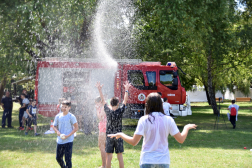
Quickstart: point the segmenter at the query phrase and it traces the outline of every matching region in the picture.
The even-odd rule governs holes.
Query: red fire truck
[[[72,101],[72,111],[74,111],[79,104],[88,102],[89,105],[93,107],[88,109],[94,110],[94,100],[99,95],[98,91],[95,87],[96,82],[99,81],[104,84],[103,90],[106,100],[116,95],[122,103],[125,91],[123,85],[127,81],[129,81],[131,85],[129,89],[129,98],[126,111],[123,117],[134,118],[140,118],[144,113],[144,106],[147,95],[152,92],[158,92],[162,93],[162,97],[167,97],[169,102],[172,106],[172,113],[176,116],[184,116],[191,115],[190,100],[181,84],[178,73],[178,68],[174,62],[168,62],[167,65],[163,65],[159,62],[142,62],[141,60],[133,59],[128,59],[116,60],[117,64],[117,68],[113,68],[107,64],[100,63],[93,59],[77,59],[47,58],[37,63],[37,71],[35,85],[35,95],[38,105],[39,113],[45,116],[53,117],[58,113],[56,107],[58,103],[58,99],[62,97]]]

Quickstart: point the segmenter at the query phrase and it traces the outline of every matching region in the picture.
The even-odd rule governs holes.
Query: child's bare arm
[[[29,109],[26,109],[26,112],[31,119],[32,117],[29,112]]]
[[[65,139],[69,137],[75,133],[77,130],[78,132],[78,125],[77,121],[74,125],[73,123],[74,128],[71,133],[65,136]]]
[[[25,106],[25,103],[18,109],[25,108],[26,104]]]
[[[185,125],[183,130],[181,134],[180,132],[176,134],[173,136],[176,140],[177,141],[182,144],[185,140],[187,136],[190,129],[196,129],[197,125],[193,124],[189,124]]]
[[[53,128],[55,132],[56,132],[59,137],[61,133],[58,131],[57,126],[56,128],[53,124]]]
[[[127,81],[125,85],[124,84],[125,90],[125,92],[123,104],[126,105],[128,100],[128,90],[130,86],[129,82]]]
[[[102,91],[102,87],[104,86],[99,83],[101,82],[97,82],[96,86],[98,89],[102,103],[104,106],[106,104]]]
[[[120,133],[112,134],[110,134],[106,135],[111,138],[114,138],[115,136],[116,139],[121,138],[128,143],[134,146],[136,146],[138,144],[142,137],[142,135],[133,134],[135,135],[132,137],[129,136],[121,132]]]

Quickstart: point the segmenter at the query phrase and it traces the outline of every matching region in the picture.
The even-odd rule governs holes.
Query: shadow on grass
[[[7,129],[9,128],[4,129],[0,128],[0,140],[1,144],[0,147],[0,151],[5,151],[5,150],[18,152],[23,153],[31,153],[35,152],[50,153],[55,153],[57,144],[56,141],[57,137],[56,134],[52,134],[46,135],[43,133],[50,129],[50,121],[55,118],[49,118],[39,115],[37,132],[41,134],[40,136],[34,136],[34,131],[29,131],[27,136],[24,135],[25,131],[21,131],[17,129],[19,127],[18,116],[18,110],[13,110],[12,121],[13,119],[12,125],[16,128],[12,129]],[[99,150],[98,147],[98,135],[96,134],[87,136],[81,132],[77,132],[77,138],[75,136],[73,149],[75,154],[80,155],[89,155]],[[0,111],[0,114],[2,114],[2,111]]]
[[[247,114],[244,110],[239,113],[238,121],[236,123],[236,129],[233,129],[231,124],[228,120],[226,114],[222,114],[225,120],[225,123],[223,119],[221,114],[220,118],[219,116],[218,129],[216,124],[215,130],[214,127],[216,119],[216,115],[209,113],[193,113],[193,115],[184,117],[176,117],[175,121],[181,133],[185,125],[189,123],[194,123],[198,126],[196,130],[190,130],[187,138],[184,144],[179,144],[173,137],[169,136],[169,148],[184,149],[189,147],[192,148],[211,148],[234,149],[243,149],[244,146],[247,146],[247,148],[252,148],[251,140],[252,138],[252,132],[251,128],[252,120],[251,114]],[[132,122],[133,121],[128,122],[125,119],[124,123],[129,125],[124,125],[124,133],[130,130],[129,135],[133,135],[138,121]]]
[[[32,131],[31,130],[27,136],[24,135],[24,131],[20,131],[15,129],[1,129],[0,132],[0,140],[1,144],[0,151],[6,150],[18,152],[23,153],[42,152],[43,153],[55,153],[57,144],[56,141],[56,134],[52,134],[46,135],[42,134],[39,136],[33,136],[34,132]],[[95,153],[94,147],[98,149],[98,137],[95,133],[95,135],[89,135],[87,136],[82,133],[77,132],[77,135],[74,140],[74,144],[73,149],[75,152],[75,154],[82,155],[88,155],[90,154]]]

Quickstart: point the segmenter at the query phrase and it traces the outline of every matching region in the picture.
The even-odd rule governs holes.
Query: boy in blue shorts
[[[71,102],[66,100],[65,99],[62,103],[61,111],[63,112],[56,115],[53,125],[53,129],[57,134],[57,144],[56,155],[56,159],[60,166],[63,168],[68,167],[66,168],[71,168],[72,166],[71,157],[72,159],[72,150],[74,137],[74,133],[78,130],[78,124],[75,116],[71,113],[69,111],[71,107]],[[66,166],[63,160],[63,155],[65,155],[65,158]]]
[[[36,114],[37,110],[36,104],[36,100],[32,100],[31,106],[30,104],[26,110],[26,113],[28,117],[27,116],[28,123],[28,127],[27,125],[25,135],[28,135],[28,131],[30,127],[31,129],[31,124],[35,125],[34,126],[34,135],[36,136],[41,135],[36,132],[37,130],[37,123],[38,115]]]

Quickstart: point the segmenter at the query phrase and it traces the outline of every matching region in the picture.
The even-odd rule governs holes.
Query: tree
[[[31,73],[31,66],[35,66],[37,60],[41,58],[48,57],[62,56],[65,57],[84,57],[88,55],[88,47],[90,44],[90,35],[89,28],[91,24],[91,15],[95,12],[96,0],[46,0],[42,1],[36,0],[26,0],[22,1],[10,0],[2,0],[0,3],[0,26],[1,24],[0,33],[0,65],[1,63],[0,72],[0,80],[8,78],[19,71],[27,74]],[[5,86],[3,81],[0,90],[0,98],[2,95],[2,91]]]
[[[138,42],[137,46],[139,55],[144,59],[148,60],[157,59],[162,60],[172,59],[190,75],[194,77],[204,85],[210,101],[214,114],[218,113],[215,97],[215,91],[221,87],[230,84],[230,81],[241,79],[232,73],[238,70],[240,74],[246,74],[249,70],[245,63],[251,60],[252,43],[251,24],[243,20],[241,13],[236,10],[236,2],[233,0],[206,0],[208,1],[194,0],[187,1],[179,0],[169,0],[155,1],[150,0],[148,1],[136,1],[139,9],[136,21],[137,28],[136,35]],[[169,52],[169,57],[166,56]],[[248,78],[248,76],[242,76]]]

